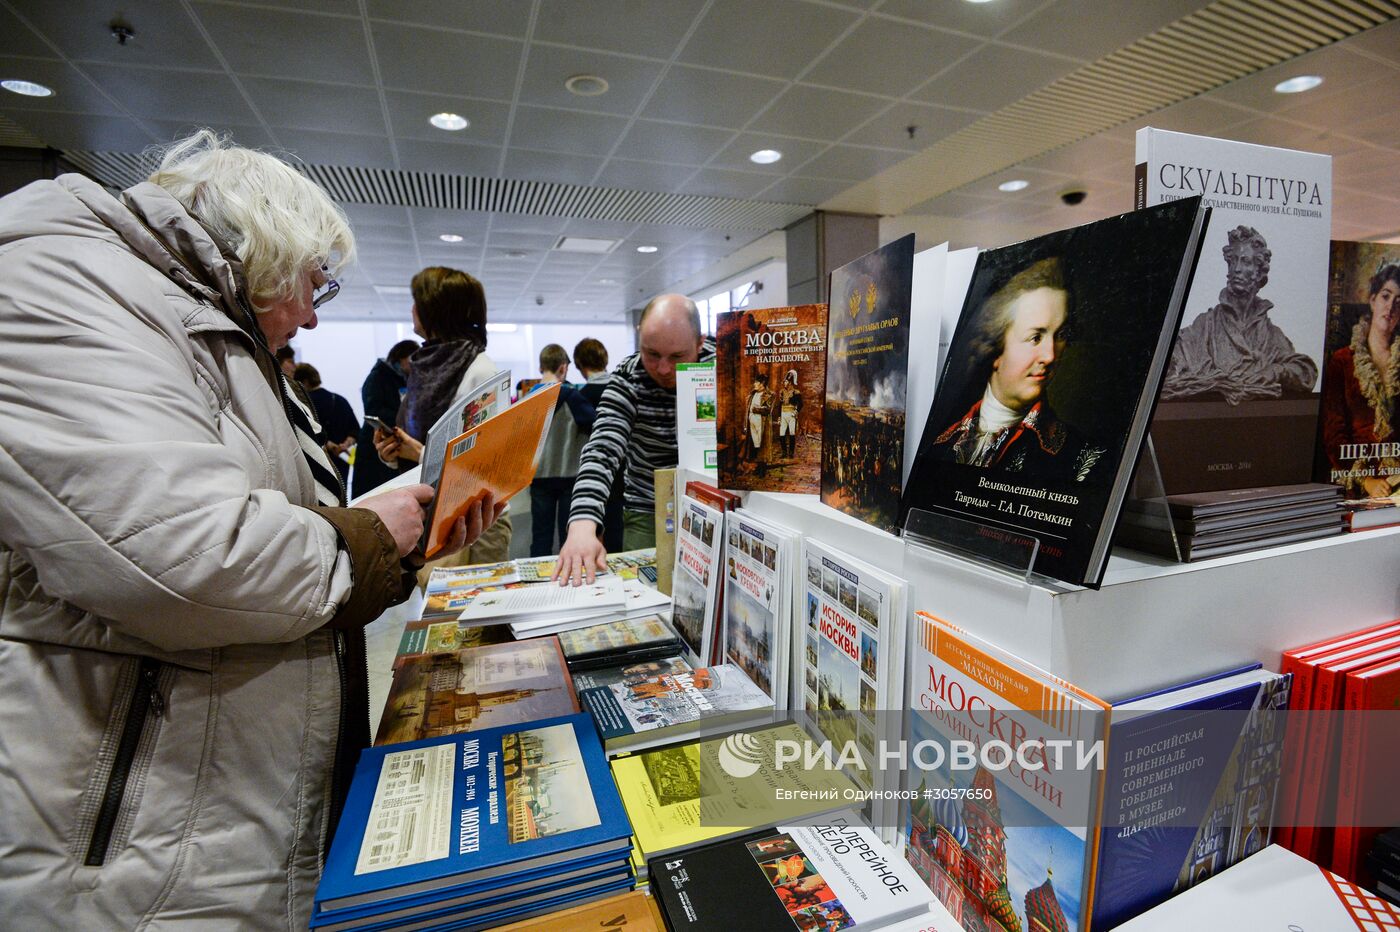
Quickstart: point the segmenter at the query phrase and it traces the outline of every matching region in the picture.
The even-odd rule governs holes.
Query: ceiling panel
[[[67,59],[160,67],[218,69],[220,63],[180,0],[144,0],[138,5],[114,5],[104,0],[66,0],[62,2],[32,2],[23,4],[22,16],[59,47]],[[120,16],[134,30],[134,36],[124,44],[117,44],[109,25]]]
[[[636,161],[614,158],[609,160],[596,179],[599,186],[641,190],[672,192],[696,171],[695,166]]]
[[[604,156],[610,153],[627,127],[627,120],[618,116],[522,105],[517,108],[510,141],[511,145],[534,149],[542,149],[565,153]]]
[[[510,100],[513,96],[523,43],[515,40],[450,32],[438,29],[405,26],[375,21],[372,25],[372,36],[385,87],[432,93]],[[520,4],[497,4],[502,7],[524,6]],[[460,67],[463,62],[471,62],[471,67]]]
[[[650,118],[738,129],[743,126],[784,87],[783,83],[773,79],[672,65],[640,115]]]
[[[257,148],[280,153],[287,150],[285,142],[275,140],[261,125],[241,125],[225,124],[211,120],[174,121],[147,119],[142,121],[143,125],[148,126],[161,142],[165,142],[183,138],[203,129],[209,129],[232,140],[234,144],[246,147]]]
[[[1134,0],[1130,4],[1118,0],[1057,0],[1043,4],[1040,9],[1000,35],[1000,40],[1038,50],[1060,54],[1084,61],[1095,60],[1181,18],[1205,5],[1199,0]]]
[[[123,117],[47,112],[42,113],[42,123],[32,121],[40,115],[33,111],[7,109],[12,95],[6,93],[0,103],[0,114],[24,126],[42,127],[38,134],[50,146],[62,149],[131,152],[139,152],[157,141],[141,125]]]
[[[373,89],[277,79],[243,78],[242,83],[262,116],[271,126],[334,132],[385,135],[386,127],[378,93]]]
[[[734,136],[733,132],[728,130],[647,120],[635,120],[622,139],[616,154],[633,160],[656,161],[696,165],[704,164]]]
[[[53,49],[6,7],[0,7],[0,56],[16,55],[34,57],[47,57],[53,55]]]
[[[999,0],[993,3],[970,3],[965,0],[887,0],[879,6],[879,14],[934,25],[947,30],[954,30],[982,37],[991,37],[997,35],[1046,4],[1046,0]]]
[[[832,197],[849,186],[849,182],[837,180],[789,176],[776,181],[762,192],[762,197],[774,201],[801,204],[818,204]]]
[[[476,144],[503,145],[510,112],[509,103],[447,95],[425,94],[390,90],[385,92],[385,99],[394,134],[401,138],[416,138],[444,144]],[[455,113],[469,120],[469,126],[459,131],[443,131],[429,123],[429,117],[442,112]]]
[[[1071,72],[1078,66],[1072,61],[1019,49],[993,45],[984,45],[965,59],[924,86],[914,95],[917,99],[930,103],[990,112],[1011,104],[1037,89]]]
[[[526,34],[531,4],[524,2],[501,2],[497,0],[366,0],[370,18],[389,20],[441,29],[453,29],[521,38]]]
[[[827,148],[827,143],[769,134],[745,133],[739,135],[713,158],[709,167],[728,168],[773,175],[784,175],[798,168]],[[783,153],[779,161],[768,164],[757,164],[751,161],[750,156],[760,149],[772,149]]]
[[[892,105],[847,135],[844,140],[856,144],[917,151],[973,122],[979,114],[973,111],[966,111],[940,106],[908,102],[901,102]],[[912,135],[908,130],[911,126],[915,129]]]
[[[755,195],[772,181],[772,177],[766,174],[714,168],[706,168],[700,170],[690,179],[685,182],[676,189],[679,193],[705,195],[709,196],[749,198]]]
[[[837,144],[816,158],[802,165],[801,170],[817,176],[839,179],[863,180],[905,159],[909,153]]]
[[[630,116],[650,91],[663,69],[664,64],[611,54],[569,48],[541,46],[534,48],[528,59],[520,93],[520,102],[566,108],[575,108]],[[605,79],[609,86],[606,94],[590,97],[576,95],[565,88],[565,81],[575,75],[596,75]]]
[[[381,135],[370,135],[322,132],[310,130],[278,130],[277,137],[284,148],[305,162],[335,165],[372,167],[392,162],[392,156],[388,140]]]
[[[664,4],[651,0],[542,0],[534,35],[536,40],[660,58],[669,58],[703,4],[703,0],[668,0]]]
[[[806,82],[874,93],[889,96],[902,97],[977,47],[980,40],[943,31],[917,27],[889,20],[866,19],[803,77]]]
[[[794,78],[860,17],[857,13],[791,0],[765,0],[761,4],[743,0],[715,0],[679,57],[682,62],[787,79]]]
[[[88,63],[83,69],[124,109],[137,116],[179,121],[204,121],[228,124],[254,124],[258,119],[233,80],[222,73],[175,71],[159,71]]]
[[[801,85],[792,87],[754,121],[750,129],[786,135],[836,139],[875,116],[887,103],[879,98]]]
[[[306,12],[232,6],[215,3],[201,3],[194,7],[202,23],[215,38],[216,46],[234,72],[315,81],[373,86],[375,82],[363,24],[358,17],[317,16]],[[307,54],[308,40],[329,54]]]
[[[397,144],[401,168],[409,171],[440,172],[452,174],[461,174],[494,176],[499,165],[501,150],[498,146],[464,144],[416,139],[400,139]]]

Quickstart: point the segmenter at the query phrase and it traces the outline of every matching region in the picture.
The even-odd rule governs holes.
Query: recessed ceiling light
[[[1012,179],[1004,182],[998,185],[998,189],[1003,192],[1014,192],[1022,190],[1029,186],[1029,181],[1022,179]]]
[[[780,151],[772,149],[762,149],[752,153],[749,157],[750,161],[759,164],[771,164],[777,162],[783,157]]]
[[[991,2],[991,0],[966,0],[966,2],[977,4],[981,4]]]
[[[604,279],[599,279],[597,283],[604,285],[612,285],[617,284],[617,280],[611,279],[606,278]]]
[[[572,304],[579,305],[586,305],[589,303],[587,300],[579,299],[575,299]]]
[[[53,96],[54,92],[51,88],[38,83],[21,80],[6,79],[0,82],[0,87],[17,94],[33,97],[46,97]]]
[[[429,118],[430,124],[437,128],[448,131],[458,131],[466,129],[471,123],[466,118],[454,113],[444,112],[436,114]]]
[[[609,88],[609,84],[607,80],[600,76],[589,74],[579,74],[567,78],[564,83],[565,88],[575,95],[588,97],[599,96],[607,92]]]
[[[559,238],[552,248],[557,251],[599,254],[610,252],[618,245],[619,240],[564,235]]]
[[[640,253],[654,253],[658,251],[658,247],[653,245],[642,245],[636,247],[636,251]]]
[[[448,233],[438,235],[440,240],[447,243],[460,243],[464,238],[460,235]]]
[[[504,254],[510,258],[524,258],[528,256],[528,251],[516,249],[514,250],[509,250]]]
[[[1320,86],[1324,80],[1321,76],[1311,75],[1301,75],[1280,82],[1274,86],[1275,92],[1283,94],[1291,94],[1305,92]]]

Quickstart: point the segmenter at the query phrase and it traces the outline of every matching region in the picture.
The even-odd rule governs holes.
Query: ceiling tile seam
[[[663,63],[661,68],[649,87],[633,110],[625,125],[614,141],[612,146],[593,175],[590,183],[596,185],[605,172],[642,113],[650,102],[682,52],[714,5],[715,0],[705,0],[691,21],[687,29],[677,41],[668,60]]]
[[[193,25],[205,42],[215,59],[223,70],[225,75],[232,83],[258,122],[258,126],[264,131],[277,147],[281,148],[280,140],[267,121],[242,82],[234,72],[212,35],[195,10],[190,0],[179,0],[180,5]]]

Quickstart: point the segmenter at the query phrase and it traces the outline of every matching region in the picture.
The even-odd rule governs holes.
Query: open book
[[[530,483],[536,470],[558,398],[559,386],[553,385],[536,392],[450,440],[447,444],[439,472],[429,472],[433,463],[426,455],[421,481],[434,485],[437,493],[431,506],[422,548],[426,557],[431,558],[441,551],[454,522],[489,491],[493,493],[497,502],[506,501]]]

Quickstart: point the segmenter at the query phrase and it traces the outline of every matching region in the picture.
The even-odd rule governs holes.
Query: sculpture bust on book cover
[[[1311,392],[1318,375],[1318,365],[1306,355],[1297,352],[1286,334],[1268,318],[1274,303],[1258,295],[1268,280],[1272,253],[1264,237],[1254,228],[1242,225],[1230,230],[1223,252],[1227,268],[1226,284],[1219,296],[1219,303],[1181,330],[1162,389],[1161,400],[1212,400],[1221,398],[1231,404]]]

